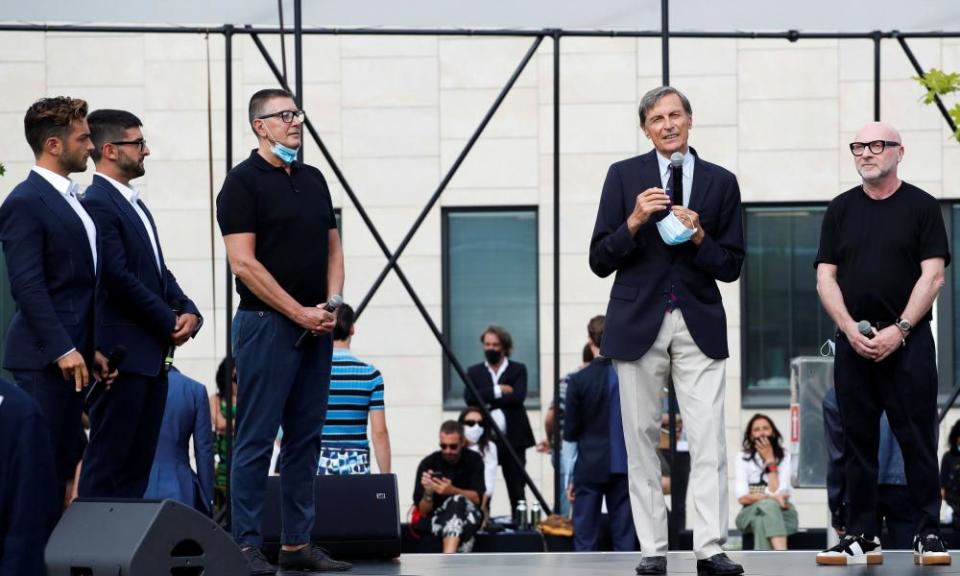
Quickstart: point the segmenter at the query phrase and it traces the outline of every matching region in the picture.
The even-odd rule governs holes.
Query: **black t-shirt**
[[[819,250],[815,264],[824,263],[838,265],[837,277],[846,307],[854,320],[891,322],[897,319],[905,308],[913,288],[921,274],[921,261],[935,257],[942,257],[948,266],[950,255],[945,228],[938,201],[931,195],[904,181],[893,195],[883,200],[873,200],[858,186],[841,194],[830,203],[823,219]],[[923,320],[931,320],[929,311]]]
[[[296,161],[292,163],[290,173],[269,163],[253,150],[249,158],[236,166],[228,173],[217,199],[217,218],[222,234],[256,233],[255,256],[285,290],[303,306],[313,306],[327,300],[328,234],[330,229],[337,227],[329,191],[324,178],[318,169]],[[247,310],[270,310],[269,306],[258,298],[238,278],[237,291],[241,298],[239,308]]]
[[[424,458],[419,465],[415,477],[415,487],[413,497],[414,503],[418,504],[424,493],[424,489],[420,482],[423,472],[430,469],[435,473],[439,471],[447,478],[451,479],[453,486],[460,489],[476,491],[480,497],[485,493],[484,464],[482,457],[474,451],[464,447],[461,452],[461,456],[457,464],[450,464],[443,457],[441,452],[437,451]],[[433,500],[434,510],[439,509],[448,497],[435,494]]]

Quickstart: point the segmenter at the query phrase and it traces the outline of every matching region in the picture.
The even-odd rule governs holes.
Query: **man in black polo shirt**
[[[281,570],[308,572],[350,569],[350,564],[333,560],[310,541],[315,507],[312,487],[328,400],[332,345],[330,333],[335,324],[335,316],[321,308],[325,301],[342,290],[344,275],[342,251],[329,191],[321,172],[294,159],[301,144],[303,113],[286,90],[266,89],[253,94],[249,106],[249,120],[258,140],[258,149],[229,172],[217,200],[217,216],[240,297],[239,309],[234,319],[232,337],[237,366],[237,431],[232,470],[232,529],[254,575],[273,574],[275,569],[262,555],[261,516],[272,446],[280,425],[284,430],[281,461],[283,530],[279,562]],[[313,334],[297,343],[304,330]]]
[[[944,269],[951,259],[939,202],[924,191],[900,180],[896,171],[904,153],[901,137],[891,125],[873,122],[860,129],[850,147],[863,183],[832,200],[824,217],[817,259],[817,288],[824,307],[836,324],[835,387],[843,422],[847,508],[847,533],[837,546],[817,554],[817,564],[882,564],[877,515],[879,421],[884,410],[902,451],[911,500],[921,514],[914,541],[914,564],[950,564],[950,558],[939,535],[939,498],[936,431],[938,379],[935,348],[930,326],[931,308],[944,282]]]

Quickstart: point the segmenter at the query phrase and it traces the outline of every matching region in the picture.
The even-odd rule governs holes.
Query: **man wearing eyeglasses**
[[[439,449],[426,457],[420,462],[415,476],[418,480],[414,490],[413,498],[420,520],[415,523],[415,529],[441,537],[443,553],[470,552],[473,547],[475,534],[482,520],[482,514],[480,510],[481,496],[485,493],[484,462],[480,454],[465,448],[463,427],[457,421],[448,420],[441,425],[439,433]]]
[[[232,470],[232,531],[254,575],[275,573],[262,552],[261,518],[270,458],[278,427],[284,430],[281,454],[283,532],[279,560],[281,571],[307,572],[350,569],[350,564],[331,559],[321,548],[310,543],[315,507],[313,487],[329,395],[334,315],[323,308],[325,302],[342,291],[344,276],[342,251],[329,190],[320,170],[295,160],[302,144],[303,114],[288,91],[267,88],[252,95],[249,105],[249,121],[259,143],[248,158],[229,171],[217,200],[217,216],[231,268],[236,277],[240,303],[232,327],[233,348],[237,365],[237,431]]]
[[[102,258],[102,278],[98,288],[98,314],[97,347],[109,355],[122,346],[127,350],[117,382],[112,386],[95,389],[87,396],[91,427],[89,444],[85,452],[78,492],[81,497],[122,498],[141,498],[146,490],[162,420],[167,393],[166,356],[196,334],[202,322],[197,306],[187,297],[166,265],[153,218],[131,181],[145,175],[144,160],[150,153],[142,132],[140,119],[128,111],[104,109],[92,112],[88,117],[94,149],[91,153],[97,171],[82,203],[97,224]]]
[[[913,546],[913,563],[924,565],[950,564],[950,557],[940,537],[936,422],[938,382],[935,347],[930,325],[932,306],[944,282],[944,270],[951,260],[939,204],[933,196],[899,178],[897,169],[905,154],[900,135],[891,125],[875,122],[863,127],[849,146],[863,183],[833,198],[824,217],[816,262],[818,291],[823,306],[837,325],[834,379],[845,436],[847,516],[847,533],[837,546],[817,554],[817,563],[835,565],[883,563],[877,513],[879,421],[885,411],[903,454],[910,497],[920,514]]]

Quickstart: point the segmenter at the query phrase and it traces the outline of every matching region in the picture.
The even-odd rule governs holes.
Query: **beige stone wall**
[[[136,183],[156,216],[168,265],[207,317],[207,327],[177,355],[180,368],[212,387],[215,365],[225,349],[224,258],[220,235],[211,229],[207,96],[212,98],[213,193],[217,193],[224,174],[224,47],[220,36],[209,38],[211,84],[207,82],[207,42],[202,36],[87,34],[0,33],[0,157],[9,171],[0,181],[0,196],[5,196],[33,164],[22,134],[22,112],[38,96],[64,94],[87,99],[93,108],[120,106],[140,115],[151,150],[146,176]],[[396,247],[531,43],[529,39],[321,37],[305,38],[305,108],[391,249]],[[846,145],[860,125],[872,118],[872,44],[868,41],[672,40],[672,83],[690,96],[695,111],[692,143],[703,157],[735,171],[747,202],[826,201],[857,181]],[[660,40],[566,38],[562,41],[561,118],[561,362],[564,372],[578,365],[587,318],[604,310],[611,279],[597,279],[587,268],[587,248],[601,186],[609,163],[646,151],[649,145],[638,129],[636,106],[643,92],[660,84]],[[438,203],[442,206],[537,205],[540,211],[541,406],[552,399],[552,141],[552,42],[547,39]],[[354,350],[384,372],[389,423],[404,509],[409,501],[418,459],[435,448],[437,427],[442,419],[442,353],[399,283],[391,274],[359,323]],[[922,106],[909,64],[895,42],[883,42],[883,117],[902,128],[906,149],[903,176],[946,200],[960,197],[960,152],[934,108]],[[328,176],[336,206],[342,207],[348,302],[359,302],[384,264],[383,256],[313,143],[307,142],[305,156]],[[442,325],[441,218],[435,207],[405,252],[400,263],[438,325]],[[234,162],[244,159],[255,143],[246,122],[245,101],[254,90],[276,84],[248,37],[234,38]],[[727,444],[732,459],[744,424],[753,411],[740,410],[740,291],[735,284],[721,287],[728,313],[731,357],[727,365]],[[914,40],[910,43],[923,66],[960,70],[960,41]],[[827,521],[823,490],[805,490],[796,495],[802,526],[822,526]],[[530,451],[528,470],[552,498],[552,472],[549,460]],[[506,513],[506,493],[501,482],[493,511]],[[530,411],[538,439],[543,436],[541,411]],[[786,410],[770,410],[780,428],[787,430]],[[263,39],[279,61],[279,41]],[[92,167],[77,180],[89,182]]]

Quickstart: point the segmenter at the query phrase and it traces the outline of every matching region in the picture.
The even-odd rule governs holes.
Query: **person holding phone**
[[[439,434],[439,449],[426,457],[419,464],[416,475],[420,482],[414,488],[413,500],[420,517],[419,529],[442,538],[444,553],[468,552],[472,550],[475,534],[482,522],[482,515],[480,511],[481,497],[485,491],[483,458],[476,452],[465,449],[466,443],[462,425],[455,420],[447,420],[441,426]]]
[[[735,492],[739,502],[743,507],[736,519],[736,527],[744,533],[754,533],[755,550],[787,550],[787,536],[796,532],[798,528],[798,516],[795,508],[789,500],[792,490],[790,482],[791,470],[791,454],[782,448],[782,436],[773,421],[765,415],[757,413],[751,418],[746,428],[743,441],[743,450],[736,462],[736,475]]]

